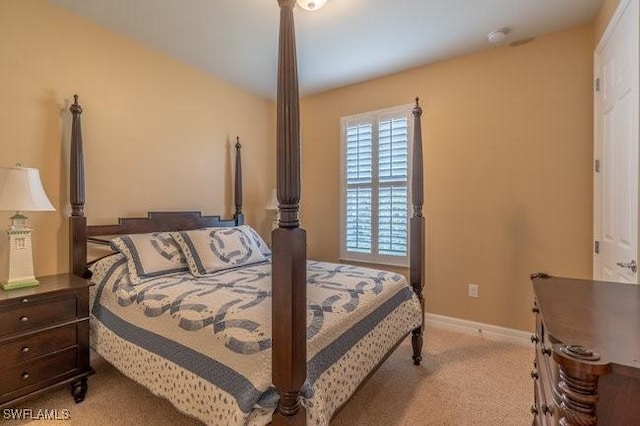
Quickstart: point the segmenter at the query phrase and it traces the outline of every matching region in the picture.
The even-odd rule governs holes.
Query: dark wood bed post
[[[81,124],[81,118],[82,108],[78,102],[78,95],[74,95],[74,102],[70,108],[72,115],[71,149],[70,170],[70,201],[72,209],[71,215],[69,220],[70,232],[70,272],[79,276],[85,277],[87,273],[86,265],[87,253],[86,239],[87,235],[86,218],[84,214],[85,194],[85,182],[84,165],[83,146]]]
[[[278,0],[280,10],[279,59],[277,101],[277,192],[280,214],[279,227],[272,232],[273,249],[272,280],[272,329],[273,339],[272,380],[280,396],[278,406],[273,416],[273,425],[306,425],[306,411],[300,403],[300,391],[306,377],[306,232],[300,226],[298,215],[301,190],[300,173],[300,129],[298,87],[293,11],[295,0]]]
[[[425,270],[425,219],[422,212],[424,196],[423,181],[423,165],[421,120],[422,110],[419,104],[419,98],[416,98],[416,104],[413,109],[414,123],[413,129],[412,166],[412,194],[413,212],[410,222],[410,283],[421,304],[423,325],[412,331],[413,360],[415,365],[419,365],[422,359],[423,334],[424,328],[424,298],[422,292],[424,286]]]
[[[234,217],[237,225],[240,225],[244,223],[244,219],[242,211],[243,197],[242,167],[241,166],[241,146],[240,142],[239,137],[236,137],[235,151],[235,166],[234,189],[234,194],[235,212]]]

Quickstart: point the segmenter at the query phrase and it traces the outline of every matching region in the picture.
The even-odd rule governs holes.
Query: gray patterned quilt
[[[96,351],[125,374],[171,402],[180,410],[209,424],[221,425],[268,424],[277,402],[277,394],[271,384],[271,265],[267,262],[224,271],[197,278],[187,272],[158,278],[136,285],[129,283],[126,260],[122,254],[116,254],[93,264],[92,315],[92,345]],[[308,261],[308,300],[307,323],[308,355],[307,381],[303,389],[303,403],[307,409],[308,424],[328,424],[332,415],[348,398],[360,383],[398,341],[422,321],[419,303],[403,276],[394,273],[346,265]]]

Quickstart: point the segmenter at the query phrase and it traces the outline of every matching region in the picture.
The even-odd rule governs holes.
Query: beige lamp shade
[[[270,211],[277,211],[279,206],[278,204],[277,193],[277,189],[274,188],[271,193],[269,200],[266,206],[265,205],[265,210]]]
[[[265,210],[272,212],[273,216],[272,224],[271,225],[271,229],[274,230],[278,228],[279,216],[280,216],[279,211],[279,205],[277,197],[277,190],[275,187],[271,192],[269,200],[266,206],[265,205]]]
[[[34,168],[16,167],[11,168],[0,168],[0,211],[54,211],[55,209],[49,200],[44,190],[40,179],[39,170]]]

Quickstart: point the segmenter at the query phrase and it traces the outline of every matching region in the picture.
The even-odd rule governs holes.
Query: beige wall
[[[30,215],[35,232],[33,237],[36,275],[68,270],[68,188],[69,101],[76,92],[84,108],[83,121],[86,162],[87,197],[86,212],[91,224],[113,223],[118,216],[143,215],[149,210],[199,210],[211,214],[232,214],[231,169],[231,144],[236,135],[241,136],[244,146],[245,211],[249,222],[265,232],[269,225],[263,208],[274,182],[275,160],[265,161],[274,158],[274,135],[273,103],[245,92],[97,26],[43,0],[2,0],[0,7],[0,166],[11,166],[17,162],[40,169],[45,189],[57,212],[35,212]],[[6,237],[2,237],[0,247],[6,250]],[[0,221],[8,224],[9,212]]]
[[[590,25],[542,37],[518,48],[501,47],[306,98],[302,105],[304,156],[303,220],[308,232],[310,257],[337,261],[339,229],[339,117],[410,102],[417,95],[422,98],[428,239],[427,311],[521,329],[531,328],[529,272],[544,270],[557,275],[588,277],[591,270],[591,147],[592,143],[591,78],[594,28]],[[254,96],[88,22],[42,0],[0,1],[0,167],[20,163],[41,169],[44,186],[57,212],[32,214],[37,275],[67,270],[67,251],[69,102],[74,92],[81,95],[87,169],[87,215],[91,223],[110,223],[118,216],[144,214],[147,210],[190,209],[231,214],[230,148],[234,135],[241,135],[244,145],[245,210],[249,221],[266,234],[270,219],[265,217],[263,208],[275,180],[273,154],[274,115],[272,102]],[[472,301],[465,294],[469,282],[480,284],[480,298]]]
[[[530,43],[516,47],[498,47],[479,53],[437,63],[387,77],[308,97],[302,103],[302,124],[304,147],[303,223],[308,230],[309,256],[335,262],[339,252],[339,211],[340,117],[411,102],[416,95],[422,99],[425,179],[425,212],[428,224],[427,282],[425,292],[428,312],[520,329],[531,329],[533,322],[531,311],[532,294],[528,277],[531,272],[544,271],[560,276],[591,277],[592,194],[592,66],[593,28],[591,24],[541,37]],[[467,298],[467,283],[479,284],[480,299]]]
[[[620,0],[603,0],[603,3],[594,23],[594,44],[597,45],[597,44],[604,33],[609,22],[620,2]]]

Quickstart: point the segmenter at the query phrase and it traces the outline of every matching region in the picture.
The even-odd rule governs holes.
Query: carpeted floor
[[[410,341],[405,341],[338,414],[332,422],[332,426],[379,425],[450,425],[454,426],[473,425],[529,425],[532,419],[529,409],[533,399],[533,386],[529,374],[532,368],[533,350],[529,347],[492,341],[478,337],[437,329],[426,329],[423,365],[416,367],[412,365]],[[98,373],[89,379],[89,391],[84,402],[77,405],[73,403],[67,387],[22,404],[19,408],[69,410],[69,420],[51,421],[6,421],[0,413],[0,422],[9,426],[42,426],[50,424],[103,426],[122,425],[201,425],[201,423],[179,413],[167,402],[154,396],[146,390],[123,376],[98,356],[92,364]]]

